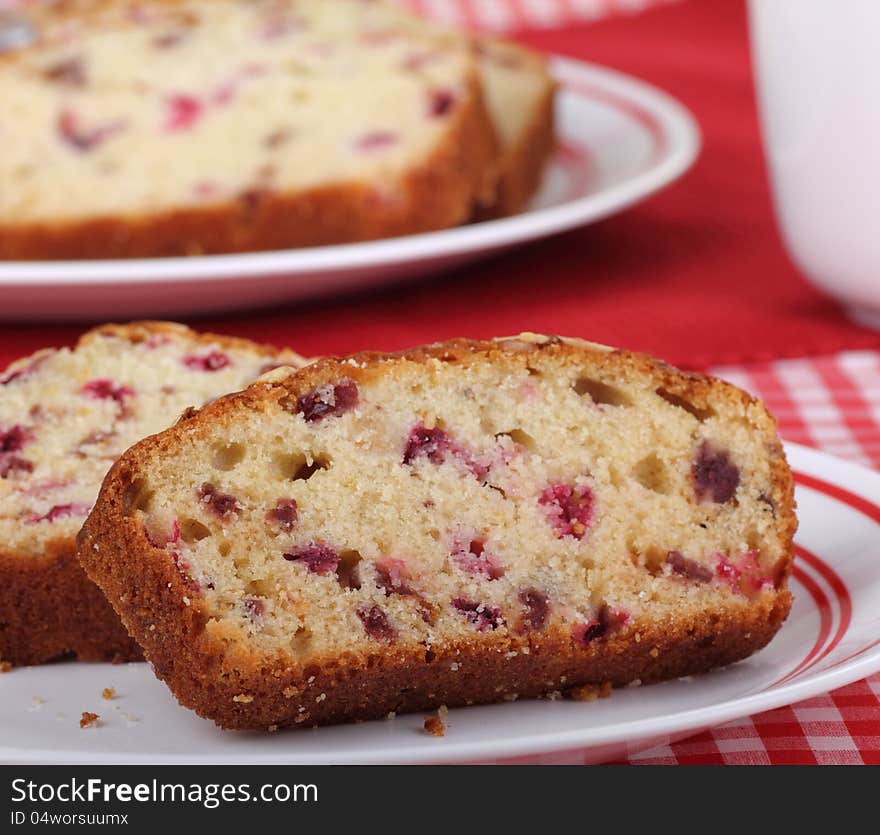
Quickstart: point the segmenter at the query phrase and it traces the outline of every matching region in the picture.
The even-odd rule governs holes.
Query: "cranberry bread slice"
[[[769,642],[789,612],[794,512],[792,478],[771,418],[761,404],[727,383],[675,370],[649,357],[572,341],[529,336],[492,342],[453,341],[397,355],[364,354],[316,362],[294,373],[275,371],[246,390],[185,415],[177,425],[129,450],[112,468],[79,538],[78,557],[181,703],[227,728],[311,725],[383,716],[387,713],[528,697],[590,683],[623,685],[697,673],[744,658]]]
[[[496,154],[496,135],[483,101],[477,59],[467,38],[432,27],[388,4],[358,0],[119,0],[66,0],[29,12],[37,41],[0,55],[0,98],[3,102],[4,143],[0,161],[0,259],[151,256],[245,251],[338,243],[409,234],[453,226],[468,219]]]
[[[487,105],[498,135],[500,148],[495,167],[496,179],[493,200],[477,207],[475,220],[484,220],[516,214],[524,209],[537,191],[556,144],[555,127],[555,97],[557,85],[549,71],[546,58],[540,54],[511,42],[488,37],[477,40],[476,44]]]
[[[75,558],[75,537],[97,495],[103,477],[117,456],[139,439],[167,427],[188,406],[246,386],[268,368],[282,363],[303,364],[300,357],[242,340],[197,333],[177,324],[147,322],[121,326],[108,325],[87,333],[73,350],[44,350],[11,366],[0,379],[0,659],[17,665],[39,663],[70,654],[90,660],[140,658],[140,652],[97,587],[87,579]]]

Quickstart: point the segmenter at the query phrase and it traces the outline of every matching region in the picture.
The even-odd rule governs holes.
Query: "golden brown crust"
[[[73,537],[51,541],[45,552],[40,554],[9,551],[0,545],[0,659],[18,666],[42,663],[73,655],[81,660],[108,661],[129,661],[142,659],[142,653],[98,588],[87,578],[75,557],[76,546]],[[77,345],[84,345],[102,335],[111,335],[137,343],[156,334],[172,334],[231,349],[247,349],[272,358],[278,357],[290,362],[305,362],[298,355],[233,337],[194,332],[182,325],[168,322],[141,321],[126,325],[106,324],[83,334]],[[12,365],[27,364],[29,358]]]
[[[130,636],[100,590],[87,578],[75,557],[75,544],[71,539],[52,542],[46,552],[39,556],[0,552],[0,658],[17,666],[38,664],[73,655],[85,661],[131,661],[143,658],[140,647]]]
[[[497,137],[485,106],[479,81],[474,74],[445,141],[426,160],[403,177],[393,200],[385,199],[372,185],[352,183],[317,188],[295,194],[248,192],[239,200],[209,207],[174,210],[139,217],[95,219],[55,223],[47,222],[0,226],[0,259],[37,260],[178,256],[271,250],[375,240],[453,227],[467,220],[473,204],[485,189],[485,171],[497,154]]]
[[[412,711],[525,697],[589,684],[645,682],[698,673],[744,658],[765,645],[779,628],[790,610],[791,596],[787,588],[795,521],[791,476],[775,436],[774,420],[747,394],[721,381],[677,371],[650,357],[552,338],[541,340],[516,338],[494,342],[455,340],[394,355],[363,353],[342,361],[326,358],[289,375],[279,374],[182,417],[176,426],[133,447],[112,468],[79,537],[78,557],[91,578],[99,584],[155,668],[182,704],[228,728],[310,725],[379,717],[391,711]],[[754,409],[758,431],[765,433],[774,461],[774,503],[785,553],[789,555],[777,588],[745,606],[737,602],[698,615],[684,614],[661,623],[632,622],[602,640],[578,647],[559,625],[526,636],[493,633],[465,642],[433,647],[387,647],[341,659],[314,659],[304,667],[292,656],[264,656],[245,646],[224,646],[210,638],[204,627],[209,614],[192,594],[166,551],[151,546],[129,505],[146,462],[154,456],[172,456],[180,438],[197,433],[202,423],[234,421],[237,410],[262,411],[268,403],[299,395],[342,374],[360,383],[383,372],[385,364],[401,357],[414,362],[468,363],[521,354],[525,363],[532,352],[545,352],[621,373],[649,373],[667,390],[685,396],[698,407],[708,405],[707,396]]]
[[[491,203],[476,206],[472,220],[476,222],[511,216],[524,210],[536,193],[541,184],[544,173],[556,147],[555,96],[558,85],[548,76],[548,87],[540,102],[530,126],[515,145],[500,159],[495,198]]]

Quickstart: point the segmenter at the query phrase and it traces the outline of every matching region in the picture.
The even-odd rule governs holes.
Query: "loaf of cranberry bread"
[[[451,227],[469,218],[474,203],[487,187],[486,170],[496,157],[496,135],[483,100],[477,58],[468,39],[441,30],[384,3],[349,0],[61,0],[28,13],[36,41],[0,54],[3,152],[0,156],[0,259],[150,256],[247,251],[359,241]]]
[[[557,86],[542,55],[513,43],[493,38],[486,37],[476,41],[486,102],[498,135],[500,150],[495,162],[496,178],[489,202],[477,208],[476,219],[483,220],[515,214],[523,210],[538,190],[545,170],[555,148],[555,95]]]
[[[227,728],[263,728],[380,717],[390,712],[530,697],[591,683],[648,682],[700,672],[744,658],[770,641],[788,613],[794,517],[792,479],[772,420],[761,404],[727,383],[679,371],[645,356],[567,340],[529,336],[492,342],[453,341],[397,355],[362,354],[268,375],[246,390],[186,414],[174,427],[131,448],[112,468],[79,538],[78,557],[181,703]]]
[[[139,323],[126,326],[106,326],[87,333],[73,350],[44,350],[0,373],[0,660],[18,665],[38,663],[71,654],[87,660],[140,658],[140,651],[98,589],[86,577],[75,558],[75,536],[96,497],[103,478],[116,457],[135,442],[170,425],[186,408],[248,385],[264,371],[281,363],[302,364],[298,355],[260,347],[244,340],[195,333],[184,327],[166,323]]]

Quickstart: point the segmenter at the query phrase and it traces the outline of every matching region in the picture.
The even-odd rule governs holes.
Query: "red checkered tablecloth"
[[[633,756],[628,762],[662,764],[880,764],[880,674],[832,692],[791,706],[735,721],[688,739]],[[711,370],[761,397],[777,416],[783,437],[877,469],[880,465],[880,352],[846,351],[830,356],[782,360],[748,365],[717,367]],[[650,7],[671,5],[682,0],[397,0],[411,8],[442,21],[471,28],[497,31],[555,29],[615,15],[634,15]],[[584,762],[583,752],[574,751],[561,755],[529,758],[518,762]],[[1,12],[36,0],[0,0]],[[60,335],[49,328],[44,336],[46,344],[57,344]],[[676,52],[676,64],[687,64]],[[811,308],[803,307],[802,317],[811,313]],[[722,73],[719,77],[726,83],[731,79]]]

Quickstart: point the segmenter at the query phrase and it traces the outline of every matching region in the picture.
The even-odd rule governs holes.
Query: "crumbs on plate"
[[[440,737],[445,736],[446,726],[444,719],[448,713],[448,709],[445,705],[441,705],[437,712],[437,715],[433,715],[425,717],[423,726],[426,733],[433,736]]]

